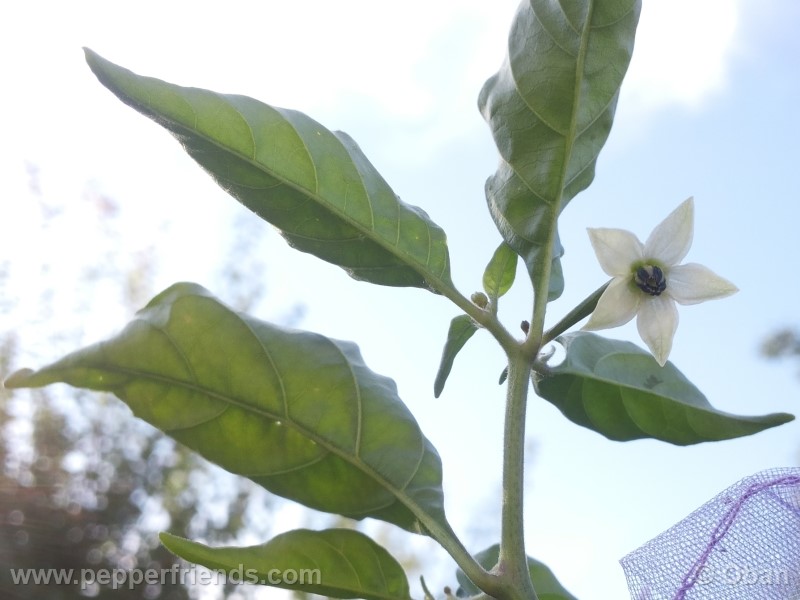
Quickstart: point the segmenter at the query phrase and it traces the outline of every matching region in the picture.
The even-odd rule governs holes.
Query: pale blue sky
[[[330,128],[348,131],[405,201],[422,206],[448,233],[455,282],[466,295],[479,288],[482,269],[499,240],[484,205],[483,182],[496,166],[496,151],[475,106],[479,87],[499,66],[516,1],[410,1],[401,5],[356,0],[307,2],[136,2],[25,2],[2,9],[0,45],[4,75],[4,143],[0,151],[2,236],[0,258],[13,258],[12,278],[24,307],[7,322],[25,323],[24,300],[37,297],[32,274],[45,257],[62,256],[65,295],[69,295],[74,262],[104,260],[82,245],[83,214],[77,207],[59,231],[39,232],[27,185],[25,161],[39,165],[46,194],[76,199],[88,180],[119,202],[127,228],[119,238],[134,251],[155,242],[161,249],[158,289],[178,280],[197,280],[225,299],[225,290],[213,289],[209,253],[224,248],[232,234],[226,227],[239,207],[214,186],[164,131],[120,103],[96,82],[83,61],[81,45],[135,71],[182,84],[251,95],[270,103],[303,110]],[[793,367],[765,363],[758,355],[759,341],[776,327],[799,321],[794,271],[798,255],[797,136],[800,132],[799,7],[793,0],[741,1],[645,1],[631,75],[624,85],[614,130],[598,162],[595,184],[571,203],[561,222],[567,292],[551,307],[552,322],[605,280],[588,243],[586,226],[624,227],[644,238],[657,223],[690,194],[696,199],[695,243],[687,260],[703,263],[734,282],[742,291],[726,300],[684,308],[671,360],[721,409],[735,413],[798,412],[800,388]],[[619,444],[568,423],[554,408],[531,397],[528,428],[534,445],[529,471],[526,531],[530,553],[549,564],[580,600],[616,600],[628,596],[618,559],[676,522],[731,483],[761,469],[800,463],[800,425],[794,423],[743,440],[681,448],[650,441]],[[397,379],[401,395],[442,455],[449,512],[457,532],[493,532],[497,526],[503,391],[496,383],[503,357],[487,335],[476,335],[459,357],[441,399],[433,399],[432,385],[448,322],[458,311],[442,298],[421,291],[379,288],[350,280],[342,271],[292,250],[265,225],[268,296],[256,316],[273,319],[299,300],[309,308],[302,327],[358,342],[370,368]],[[114,293],[97,298],[98,323],[85,325],[95,339],[118,330],[130,316],[113,307]],[[509,328],[529,314],[529,292],[520,272],[518,284],[500,307]],[[30,350],[33,367],[72,349],[55,344]],[[635,328],[628,326],[607,334],[637,341]],[[66,313],[48,326],[53,330],[75,327]],[[455,583],[445,572],[427,575],[436,586]],[[173,221],[168,231],[150,227],[153,218]]]

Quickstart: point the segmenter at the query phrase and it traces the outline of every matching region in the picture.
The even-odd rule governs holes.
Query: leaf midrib
[[[327,340],[330,348],[335,349],[350,372],[350,377],[358,397],[357,433],[354,445],[354,453],[350,454],[317,434],[304,427],[291,416],[288,407],[288,396],[283,381],[283,376],[272,358],[272,354],[246,320],[231,312],[230,316],[234,317],[238,323],[245,327],[268,361],[272,370],[280,385],[281,399],[285,415],[280,415],[236,399],[196,383],[168,376],[145,371],[100,363],[91,367],[126,376],[156,381],[164,385],[178,387],[203,394],[227,405],[211,419],[216,419],[226,411],[228,406],[233,406],[271,420],[285,422],[308,439],[362,471],[390,492],[416,516],[417,512],[412,507],[422,510],[405,491],[418,473],[427,451],[426,440],[421,431],[419,437],[421,442],[418,460],[402,488],[396,487],[361,458],[362,412],[363,405],[360,386],[349,359],[338,345],[331,340]],[[195,370],[193,364],[186,355],[181,343],[163,327],[159,327],[150,321],[144,319],[140,322],[165,338],[178,356],[193,378],[195,378]],[[203,421],[184,428],[173,428],[168,431],[178,431],[195,427],[208,421]],[[69,366],[58,370],[69,370]]]
[[[707,407],[703,407],[688,403],[684,400],[638,387],[632,384],[624,383],[591,373],[587,373],[571,369],[567,369],[560,371],[553,371],[550,377],[559,377],[563,376],[570,377],[574,377],[585,380],[590,379],[599,382],[604,383],[660,398],[663,398],[677,402],[685,406],[703,410],[713,409],[713,412],[718,412],[703,394],[703,398],[707,403]]]
[[[532,114],[550,129],[564,138],[565,142],[565,157],[559,175],[559,184],[557,197],[550,201],[532,188],[530,182],[518,172],[517,168],[511,163],[506,161],[512,170],[532,194],[537,197],[546,205],[555,207],[555,215],[561,214],[564,191],[568,185],[567,174],[576,138],[581,85],[591,28],[591,22],[594,6],[594,0],[589,5],[586,18],[582,32],[580,47],[576,58],[576,71],[571,115],[569,128],[567,134],[562,134],[539,115],[537,111],[527,102],[522,94],[518,94]],[[552,219],[546,238],[543,242],[535,244],[544,248],[545,256],[541,264],[552,262],[552,250],[557,224],[557,219]],[[541,22],[533,5],[530,6],[535,17]],[[509,69],[513,76],[513,69],[509,63]],[[588,164],[595,162],[596,158]]]
[[[576,76],[573,95],[572,110],[569,127],[567,133],[562,133],[545,119],[520,95],[522,99],[532,114],[551,130],[565,139],[565,158],[560,176],[559,196],[552,202],[548,201],[531,187],[525,178],[520,175],[512,164],[512,169],[529,190],[533,194],[549,205],[554,203],[557,209],[556,214],[560,214],[563,209],[563,194],[567,187],[574,181],[588,168],[596,162],[597,156],[587,163],[585,167],[567,179],[568,168],[571,162],[573,149],[577,141],[605,112],[616,95],[612,95],[610,100],[584,128],[579,131],[577,126],[580,109],[581,85],[585,75],[584,71],[586,58],[588,53],[588,45],[592,31],[602,28],[612,26],[623,19],[627,12],[622,15],[617,21],[596,27],[591,24],[595,4],[593,0],[589,5],[583,29],[580,33],[568,22],[571,29],[582,36],[577,56],[573,54],[559,44],[557,39],[548,31],[543,22],[536,13],[535,8],[531,7],[536,17],[550,37],[551,41],[569,55],[574,57],[576,61]]]
[[[588,5],[586,18],[581,35],[581,41],[579,50],[576,60],[576,70],[571,117],[568,135],[565,146],[565,158],[560,175],[558,198],[556,200],[556,214],[560,214],[562,210],[563,194],[567,185],[566,180],[569,165],[571,161],[573,149],[576,141],[578,115],[580,111],[581,85],[584,78],[585,63],[590,35],[592,18],[595,4],[593,0]],[[555,219],[551,227],[551,241],[557,224]],[[549,250],[548,255],[553,252]]]
[[[178,387],[182,387],[187,390],[201,393],[212,398],[265,418],[290,424],[296,430],[328,451],[352,464],[378,482],[411,510],[412,505],[417,510],[426,512],[403,491],[419,472],[419,467],[426,452],[423,443],[423,451],[410,479],[402,488],[397,488],[356,455],[348,454],[323,438],[306,429],[293,419],[276,415],[262,408],[256,407],[205,387],[182,380],[175,379],[164,375],[158,375],[145,371],[101,364],[86,365],[81,368],[101,369],[112,373],[147,379],[163,384]],[[208,421],[204,421],[187,427],[170,428],[167,432],[190,429]],[[70,371],[73,367],[61,367],[50,372]],[[212,418],[219,417],[223,410]],[[127,387],[127,383],[116,388]]]
[[[318,194],[278,174],[255,159],[256,145],[253,140],[253,159],[223,144],[207,134],[199,132],[197,127],[186,124],[162,113],[149,102],[145,102],[124,91],[119,85],[114,84],[114,88],[145,111],[156,116],[174,127],[199,138],[241,161],[279,181],[283,185],[288,187],[311,199],[320,207],[359,231],[363,232],[370,240],[401,260],[404,265],[415,271],[427,282],[440,292],[453,287],[432,270],[428,262],[423,264],[418,262],[409,254],[404,253],[399,247],[388,242],[371,228],[354,219]],[[333,137],[348,157],[361,183],[361,189],[367,198],[374,225],[374,208],[372,198],[363,182],[363,175],[358,169],[347,148],[333,132],[326,129],[327,133]],[[318,185],[317,166],[310,155],[307,144],[293,124],[276,110],[283,122],[289,126],[302,146],[314,171],[315,181]],[[236,113],[246,125],[252,140],[254,132],[245,117],[233,104],[227,101],[227,95],[207,90],[203,90],[212,94],[228,108]],[[433,241],[430,235],[430,227],[426,222],[426,230],[428,234],[428,261],[432,253]],[[196,119],[196,109],[190,101],[179,95],[180,99],[190,107]],[[174,87],[182,92],[187,88],[156,79],[161,84]],[[396,239],[400,239],[400,219],[396,218],[398,234]],[[446,272],[449,261],[446,255],[442,273]],[[229,182],[239,185],[234,179]],[[393,190],[387,185],[388,190],[393,194]],[[143,76],[133,74],[138,78]]]
[[[381,570],[383,586],[382,590],[367,589],[361,582],[353,561],[327,540],[318,537],[317,542],[324,543],[341,556],[353,571],[353,577],[359,587],[329,584],[325,585],[326,589],[341,590],[356,594],[368,593],[370,597],[388,600],[399,600],[400,598],[390,592],[385,576]],[[223,565],[228,568],[232,567],[237,568],[242,565],[230,561],[223,551],[230,550],[242,550],[238,548],[215,548],[194,542],[190,543],[200,545],[201,551],[195,555],[202,555],[204,550],[210,552],[213,560],[209,561],[205,555],[200,557],[207,560],[201,561],[191,560],[200,564],[207,562],[212,562]],[[292,584],[281,582],[277,584],[269,584],[270,587],[293,590],[312,592],[320,589],[318,584],[304,584],[298,583]],[[317,560],[315,556],[303,552],[303,557],[318,568],[322,566]],[[382,568],[383,563],[374,551],[371,552]],[[258,567],[255,571],[260,575],[268,574]],[[192,554],[190,551],[183,554]],[[269,541],[264,546],[269,546]],[[297,548],[294,552],[300,552]],[[194,549],[191,545],[189,549]]]
[[[582,388],[588,378],[600,383],[609,384],[616,387],[634,391],[638,393],[647,394],[655,398],[659,401],[671,401],[677,403],[684,408],[702,412],[716,416],[720,416],[731,417],[738,421],[756,422],[758,423],[763,422],[766,417],[777,417],[785,413],[772,413],[765,415],[737,415],[722,411],[713,406],[704,396],[708,406],[699,406],[674,397],[656,393],[650,390],[646,390],[627,384],[594,375],[588,376],[584,373],[572,371],[562,371],[552,375],[553,378],[564,377],[574,377],[577,381],[573,382],[581,386],[581,392],[580,396],[582,405],[589,401],[584,399]]]

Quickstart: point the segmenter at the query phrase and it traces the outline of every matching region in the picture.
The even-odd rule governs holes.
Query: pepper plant
[[[597,157],[610,132],[621,85],[633,50],[641,0],[524,0],[512,22],[506,63],[484,85],[477,100],[501,155],[498,167],[485,184],[486,201],[500,242],[483,274],[482,290],[463,293],[452,283],[446,233],[421,209],[401,201],[348,134],[330,131],[307,115],[244,97],[179,86],[133,73],[86,49],[86,61],[101,83],[126,104],[165,127],[228,194],[278,229],[290,246],[344,269],[352,278],[378,285],[418,288],[455,305],[459,312],[451,323],[433,393],[441,393],[457,353],[478,329],[494,337],[509,359],[501,380],[506,393],[500,541],[482,552],[466,548],[448,522],[444,507],[441,459],[401,399],[392,380],[369,369],[354,343],[278,326],[230,309],[199,285],[178,282],[153,298],[117,336],[73,353],[37,371],[22,369],[5,380],[10,389],[62,383],[114,393],[142,418],[211,461],[307,507],[355,519],[376,518],[437,541],[458,563],[459,594],[511,600],[572,599],[545,565],[526,555],[523,522],[523,458],[526,406],[531,392],[556,406],[569,420],[619,442],[647,437],[681,445],[746,436],[792,420],[792,415],[736,416],[719,411],[667,358],[678,321],[675,303],[689,304],[734,293],[734,285],[698,265],[681,265],[693,235],[693,202],[682,203],[643,244],[631,233],[614,229],[590,229],[591,242],[610,281],[546,330],[547,307],[564,289],[558,221],[563,210],[593,179]],[[406,600],[412,592],[401,566],[386,549],[355,529],[293,530],[258,546],[214,548],[164,533],[161,541],[177,555],[217,570],[246,569],[268,585],[344,598]],[[533,290],[530,318],[520,331],[500,321],[499,299],[513,286],[520,261]],[[586,330],[613,327],[636,318],[649,350],[575,328],[591,314]],[[277,581],[269,574],[280,568],[321,570],[321,581]],[[550,365],[552,343],[565,347],[564,362]]]

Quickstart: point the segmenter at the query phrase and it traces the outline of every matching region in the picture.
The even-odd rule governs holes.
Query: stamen
[[[644,292],[652,296],[657,296],[666,290],[666,280],[662,271],[658,266],[650,265],[645,265],[637,269],[634,277],[634,281],[639,288]]]

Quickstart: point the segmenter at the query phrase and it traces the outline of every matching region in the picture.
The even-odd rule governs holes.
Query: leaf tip
[[[164,547],[168,550],[174,554],[179,555],[177,549],[182,541],[187,541],[185,539],[165,531],[163,531],[158,534],[159,540]]]
[[[90,66],[99,58],[99,55],[87,46],[83,46],[82,49],[84,53],[84,57],[87,62]]]
[[[173,535],[168,532],[163,531],[158,534],[159,540],[160,540],[162,544],[169,541],[176,536]]]
[[[29,368],[23,368],[11,374],[3,383],[3,387],[10,389],[22,388],[30,386],[30,379],[35,372]]]
[[[776,413],[774,416],[775,420],[778,425],[786,424],[795,420],[795,415],[788,413]]]

